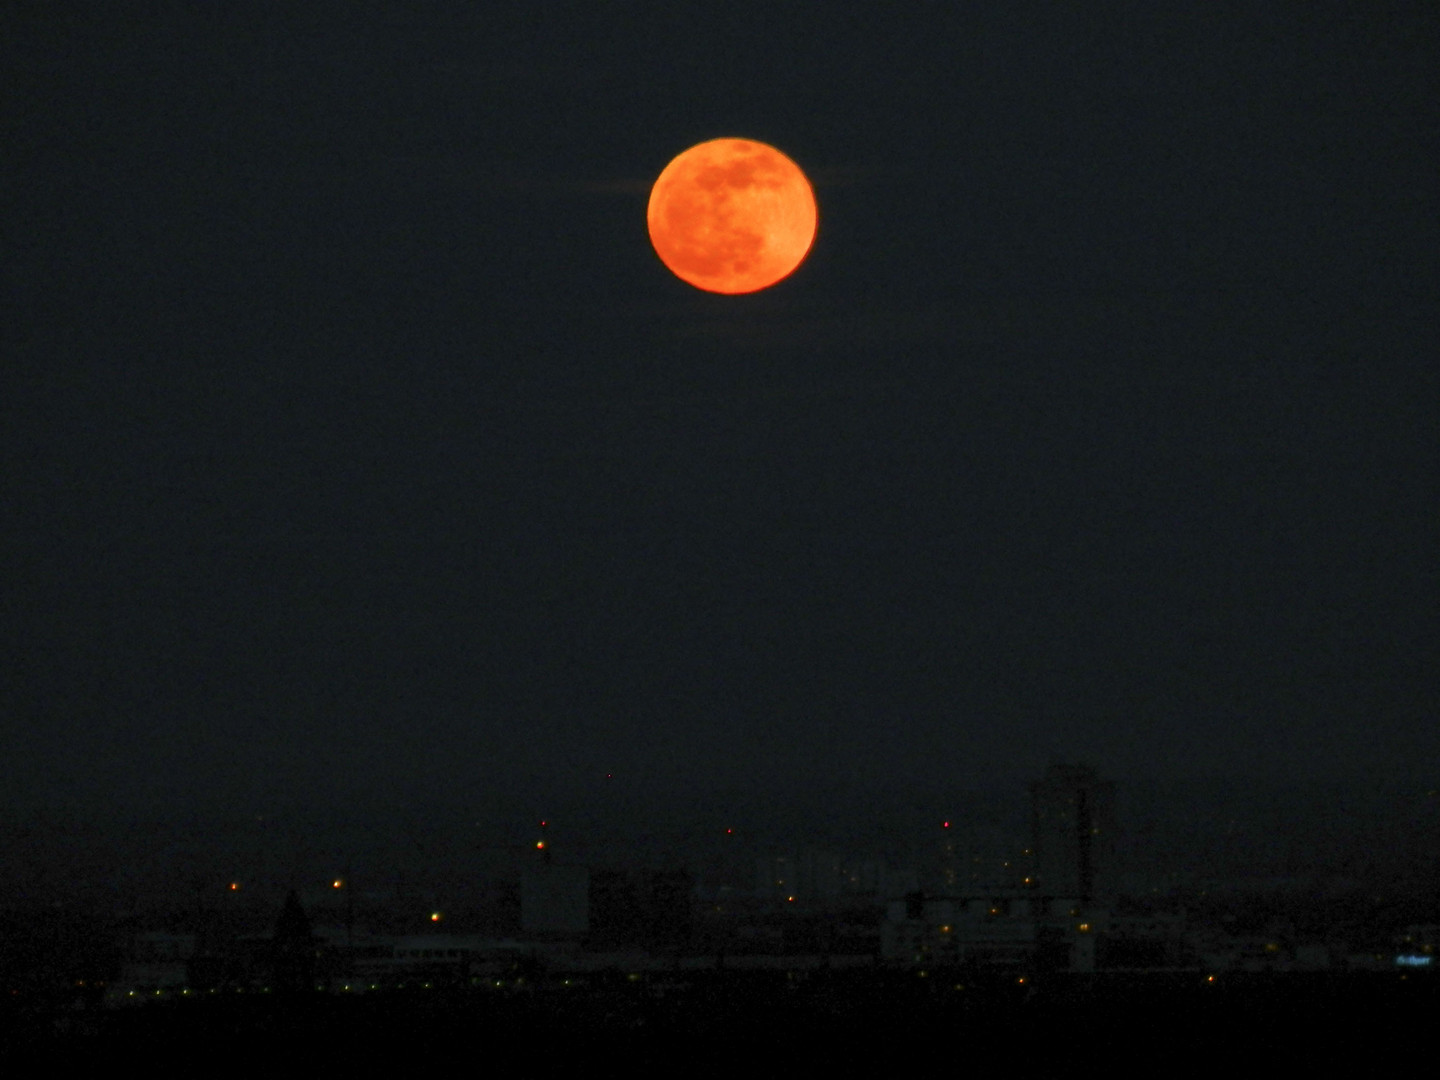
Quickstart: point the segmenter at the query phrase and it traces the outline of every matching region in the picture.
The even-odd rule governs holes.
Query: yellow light
[[[1090,930],[1090,923],[1080,923],[1077,928],[1079,932],[1084,933],[1088,933]]]
[[[342,888],[343,882],[341,879],[335,879],[333,882],[333,888],[338,889]]]
[[[435,922],[440,921],[442,917],[441,913],[437,912],[432,912],[430,916],[430,921]]]
[[[953,928],[949,925],[942,925],[940,928],[940,932],[943,934],[949,934]]]

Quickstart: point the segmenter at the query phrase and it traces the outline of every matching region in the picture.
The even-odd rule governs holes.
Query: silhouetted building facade
[[[557,864],[547,861],[525,868],[521,878],[521,928],[525,934],[573,936],[585,934],[590,926],[589,901],[590,875],[585,867]]]
[[[1099,779],[1093,767],[1057,764],[1050,767],[1043,779],[1031,784],[1033,841],[1035,872],[1039,889],[1049,895],[1073,896],[1088,902],[1107,895],[1113,874],[1114,858],[1114,783]]]
[[[591,948],[608,949],[626,948],[667,952],[682,948],[692,933],[694,878],[688,871],[676,870],[596,871],[590,882],[590,933],[586,941]]]
[[[302,907],[297,893],[292,889],[288,895],[277,922],[271,945],[271,960],[275,989],[279,992],[296,993],[315,989],[317,949],[309,920]]]

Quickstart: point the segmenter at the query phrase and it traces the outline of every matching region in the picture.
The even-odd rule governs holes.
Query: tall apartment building
[[[1043,779],[1031,784],[1034,863],[1038,887],[1045,895],[1077,897],[1087,902],[1107,895],[1113,883],[1114,851],[1114,782],[1099,779],[1094,769],[1086,765],[1051,764]]]

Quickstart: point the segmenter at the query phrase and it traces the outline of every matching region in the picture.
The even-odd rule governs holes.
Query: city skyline
[[[808,815],[765,815],[763,806],[725,815],[708,808],[654,808],[638,817],[585,813],[573,804],[543,819],[521,813],[476,817],[474,807],[408,807],[390,815],[333,809],[324,817],[287,814],[177,820],[159,807],[151,818],[99,825],[82,814],[6,823],[0,829],[0,850],[6,861],[4,903],[92,908],[183,908],[206,896],[212,903],[234,883],[246,904],[300,887],[308,897],[328,895],[333,878],[342,877],[370,898],[464,897],[468,904],[496,883],[515,879],[539,857],[596,869],[687,869],[702,890],[757,891],[759,864],[798,866],[823,858],[865,878],[876,895],[918,887],[935,896],[972,888],[1028,889],[1041,870],[1033,784],[1013,789],[948,793],[929,802],[913,798],[812,807]],[[1206,888],[1404,891],[1425,886],[1440,833],[1440,792],[1434,789],[1296,788],[1128,786],[1105,779],[1116,791],[1104,872],[1108,894],[1173,896]]]

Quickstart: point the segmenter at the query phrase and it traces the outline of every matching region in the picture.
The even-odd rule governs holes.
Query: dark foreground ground
[[[397,1061],[410,1068],[503,1065],[512,1076],[547,1075],[577,1068],[630,1068],[644,1075],[683,1067],[688,1075],[768,1075],[827,1066],[952,1076],[982,1066],[1024,1069],[1028,1075],[1064,1076],[1106,1066],[1117,1074],[1206,1075],[1218,1067],[1329,1066],[1358,1057],[1372,1067],[1429,1053],[1440,1016],[1440,980],[1427,973],[1244,975],[1161,975],[1051,976],[1029,979],[937,971],[927,973],[733,974],[681,980],[649,975],[635,982],[619,975],[583,986],[552,981],[496,990],[407,990],[353,997],[338,995],[290,998],[231,995],[113,1009],[28,1009],[10,1002],[1,1031],[5,1062],[112,1067],[123,1065],[227,1073],[299,1067],[363,1069]]]

